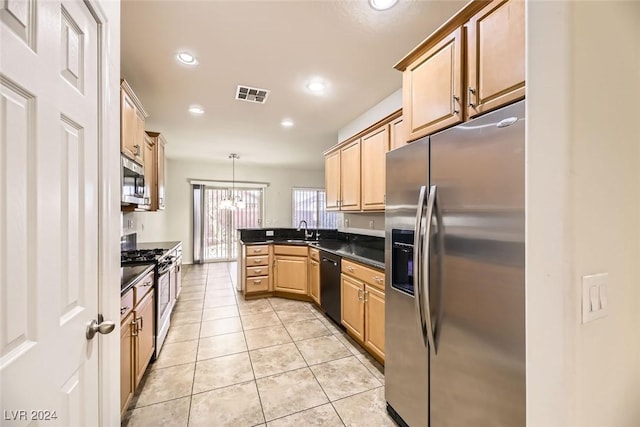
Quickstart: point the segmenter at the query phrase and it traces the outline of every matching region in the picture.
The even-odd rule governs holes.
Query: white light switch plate
[[[599,273],[601,274],[590,275],[582,277],[582,323],[584,324],[608,315],[608,273]]]

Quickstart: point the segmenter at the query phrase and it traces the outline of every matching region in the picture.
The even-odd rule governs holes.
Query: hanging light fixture
[[[232,187],[228,194],[226,198],[221,201],[220,206],[223,209],[227,209],[232,210],[245,208],[245,204],[241,197],[235,194],[235,160],[240,158],[236,153],[230,153],[229,157],[232,161]]]

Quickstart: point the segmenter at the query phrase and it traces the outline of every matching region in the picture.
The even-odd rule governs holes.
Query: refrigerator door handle
[[[415,226],[413,251],[413,271],[414,293],[414,300],[416,316],[418,322],[419,330],[425,347],[428,345],[425,319],[423,315],[423,308],[421,307],[423,299],[422,294],[422,276],[423,274],[421,262],[422,257],[422,250],[424,238],[423,216],[426,191],[426,186],[421,186],[417,206],[415,221]]]
[[[424,265],[422,269],[424,276],[425,289],[422,293],[423,297],[423,302],[426,312],[425,316],[428,342],[435,356],[437,353],[437,349],[435,344],[433,327],[431,319],[430,294],[430,243],[431,231],[433,223],[433,214],[438,211],[437,200],[437,185],[431,185],[427,205],[426,221],[425,244],[425,250],[420,262]],[[439,220],[437,226],[441,226]]]

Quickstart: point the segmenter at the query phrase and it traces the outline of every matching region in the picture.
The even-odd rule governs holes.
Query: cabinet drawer
[[[246,293],[256,292],[260,292],[267,291],[269,286],[269,281],[268,276],[261,276],[257,277],[248,277],[246,280]]]
[[[278,255],[306,256],[308,255],[308,246],[304,246],[282,245],[274,245],[274,253]]]
[[[309,254],[310,258],[314,260],[319,262],[320,261],[319,256],[319,250],[314,248],[310,248],[309,250]]]
[[[269,274],[269,270],[268,266],[258,266],[256,267],[247,267],[246,272],[246,276],[249,277],[264,276]]]
[[[341,269],[342,273],[352,276],[366,283],[374,286],[384,291],[384,284],[385,276],[383,271],[376,270],[348,260],[343,259]]]
[[[153,271],[148,274],[142,279],[134,286],[135,294],[135,304],[137,305],[144,298],[147,293],[153,289],[154,281],[154,275]]]
[[[246,260],[246,265],[247,267],[256,266],[264,266],[268,265],[268,255],[265,255],[261,256],[255,256],[247,257]]]
[[[131,288],[125,295],[121,297],[120,311],[121,317],[121,323],[125,319],[132,310],[134,306],[134,292]]]
[[[246,252],[247,256],[264,255],[268,254],[268,246],[266,245],[256,245],[252,246],[247,246]]]

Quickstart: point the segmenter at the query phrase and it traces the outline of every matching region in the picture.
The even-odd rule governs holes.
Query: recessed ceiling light
[[[199,115],[204,113],[204,109],[201,106],[197,105],[191,105],[188,110],[191,113]]]
[[[182,63],[188,65],[197,65],[198,63],[197,59],[191,54],[187,52],[179,52],[176,57]]]
[[[320,93],[324,91],[326,87],[326,85],[324,82],[316,80],[317,81],[312,81],[307,84],[307,89],[314,93]]]
[[[369,0],[369,4],[373,9],[381,11],[386,10],[391,8],[396,4],[398,0]]]
[[[291,119],[286,118],[281,121],[281,125],[284,127],[292,127],[294,124],[293,120]]]

